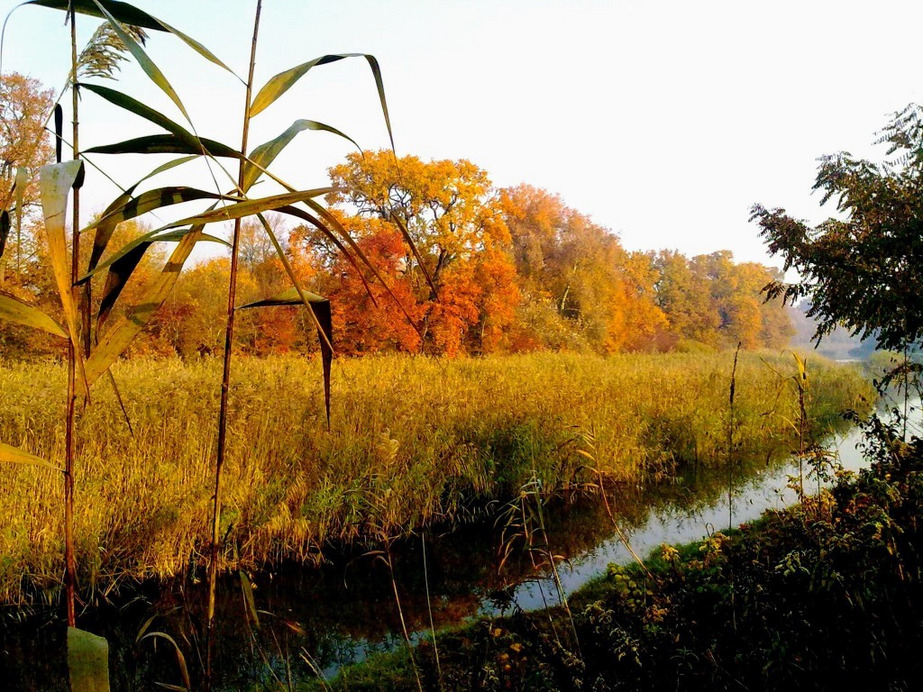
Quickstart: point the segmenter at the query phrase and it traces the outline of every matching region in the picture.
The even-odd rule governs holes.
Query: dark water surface
[[[260,629],[253,626],[239,576],[224,578],[218,606],[218,689],[287,689],[286,684],[333,674],[341,666],[404,644],[404,625],[413,641],[426,637],[432,629],[455,625],[478,615],[534,609],[557,603],[557,592],[546,568],[548,552],[564,557],[557,570],[566,593],[570,593],[613,564],[632,560],[600,498],[577,494],[542,505],[545,533],[532,517],[533,551],[525,550],[522,534],[503,515],[441,535],[432,530],[395,542],[390,549],[390,570],[386,553],[340,556],[320,570],[290,564],[250,576]],[[201,676],[201,642],[194,633],[203,630],[204,585],[178,581],[170,585],[144,585],[116,603],[97,603],[78,620],[81,627],[105,636],[109,642],[112,689],[152,689],[157,681],[179,686],[182,682],[173,647],[163,639],[135,642],[140,632],[160,631],[178,641],[194,681]],[[690,542],[729,525],[727,473],[704,475],[691,470],[671,484],[645,489],[612,488],[608,494],[615,520],[637,554],[644,556],[661,544]],[[22,622],[8,610],[0,622],[0,689],[67,690],[63,630],[59,613],[39,612]],[[754,460],[733,470],[731,524],[751,521],[770,508],[784,508],[798,499],[791,480],[799,474],[797,464],[786,458],[781,461]],[[831,445],[845,469],[858,469],[864,462],[855,447],[860,438],[856,431],[835,437]],[[511,545],[508,558],[499,570],[505,544]],[[808,478],[805,492],[816,491],[816,480]]]

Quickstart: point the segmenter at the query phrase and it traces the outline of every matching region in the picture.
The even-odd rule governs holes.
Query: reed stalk
[[[232,243],[223,365],[218,422],[218,430],[212,511],[212,529],[208,573],[208,598],[206,644],[206,690],[210,689],[213,672],[212,668],[214,643],[215,603],[219,552],[221,501],[221,481],[226,452],[227,430],[227,416],[234,334],[241,219],[237,218],[234,223]],[[257,0],[255,14],[248,73],[240,149],[242,156],[246,158],[249,134],[251,98],[262,1]],[[237,185],[240,190],[244,187],[245,164],[242,160],[239,164]]]
[[[67,622],[69,627],[76,627],[75,599],[76,581],[76,563],[74,545],[74,460],[76,451],[75,430],[76,406],[76,364],[78,356],[75,345],[75,338],[68,341],[68,360],[64,486],[65,522],[65,579]],[[79,159],[79,98],[77,87],[76,11],[72,0],[69,10],[71,45],[72,137],[73,159]],[[75,285],[79,276],[79,238],[80,221],[79,186],[73,190],[72,211],[72,231],[71,284]]]
[[[729,391],[729,419],[727,429],[727,482],[728,514],[729,518],[728,525],[729,529],[733,527],[733,468],[734,446],[734,430],[736,423],[736,410],[735,406],[736,384],[736,378],[739,355],[742,344],[739,342],[736,348],[734,356]]]

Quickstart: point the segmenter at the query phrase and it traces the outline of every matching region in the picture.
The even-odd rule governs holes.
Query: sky
[[[780,265],[779,258],[769,258],[748,213],[757,201],[815,223],[835,212],[810,193],[819,156],[840,151],[879,159],[884,149],[871,144],[891,113],[923,98],[916,30],[923,22],[923,3],[906,1],[714,2],[611,0],[341,0],[334,2],[264,0],[254,80],[258,86],[282,70],[326,53],[371,52],[381,64],[397,152],[427,159],[468,159],[487,171],[496,187],[527,183],[560,195],[566,204],[614,232],[628,250],[676,249],[690,256],[728,248],[738,260]],[[362,59],[318,67],[253,122],[251,146],[275,137],[296,119],[307,118],[333,125],[370,150],[389,146],[370,70]],[[154,34],[147,51],[179,93],[199,134],[239,147],[244,91],[238,79],[206,62],[171,35]],[[240,75],[246,75],[255,5],[254,0],[138,0],[134,4],[202,42]],[[8,18],[1,70],[24,72],[58,90],[65,81],[69,62],[69,33],[60,12],[26,5]],[[354,147],[328,133],[303,133],[277,162],[277,173],[302,189],[326,184],[326,168],[340,162]],[[152,126],[86,96],[81,107],[82,148],[156,132]],[[176,107],[132,64],[111,84],[182,122]],[[93,160],[125,187],[152,168],[151,159],[117,163],[101,155]],[[101,210],[119,191],[98,175],[90,174],[82,204],[92,212]],[[78,16],[79,40],[84,43],[100,20]],[[205,169],[193,172],[197,185],[213,187]],[[18,3],[0,0],[4,16]],[[159,184],[190,180],[178,175]]]

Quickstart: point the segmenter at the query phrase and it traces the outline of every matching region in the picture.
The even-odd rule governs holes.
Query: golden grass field
[[[586,433],[595,436],[595,465],[610,479],[639,485],[672,473],[677,462],[694,460],[705,466],[726,464],[733,353],[596,356],[542,353],[527,355],[452,360],[391,356],[341,360],[334,363],[331,432],[326,431],[319,361],[294,357],[239,360],[232,379],[228,458],[224,477],[226,560],[255,565],[287,559],[314,560],[328,540],[373,540],[434,521],[460,520],[492,499],[506,500],[534,475],[547,489],[595,479],[581,450]],[[135,433],[131,437],[110,385],[103,380],[94,388],[92,404],[79,416],[76,479],[76,545],[82,590],[111,588],[125,578],[168,577],[203,561],[210,534],[209,518],[220,372],[219,361],[139,360],[120,363],[114,370]],[[62,478],[45,468],[9,465],[0,466],[0,601],[20,603],[38,593],[53,599],[63,571]],[[792,432],[798,409],[794,385],[795,363],[790,354],[742,353],[737,371],[733,454],[765,454],[768,448],[792,449]],[[63,456],[65,368],[48,364],[5,364],[0,367],[0,440],[55,461]],[[816,429],[844,409],[868,407],[873,392],[858,370],[809,357],[809,415]]]

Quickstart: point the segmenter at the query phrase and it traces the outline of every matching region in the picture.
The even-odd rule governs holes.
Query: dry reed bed
[[[464,518],[471,508],[508,496],[535,473],[548,488],[591,478],[579,433],[591,432],[596,438],[596,464],[610,479],[632,483],[670,473],[675,461],[696,459],[704,466],[727,463],[728,393],[733,355],[625,355],[606,358],[562,353],[445,361],[404,357],[371,357],[335,363],[332,431],[326,433],[318,362],[294,358],[240,361],[232,384],[224,525],[235,554],[246,564],[316,557],[324,541],[383,537],[434,520]],[[183,363],[178,361],[134,361],[121,364],[115,370],[136,435],[130,436],[109,384],[101,381],[78,423],[76,533],[82,588],[115,584],[123,577],[170,576],[199,561],[207,548],[220,362]],[[52,598],[63,570],[61,484],[54,471],[3,464],[0,468],[0,600],[19,603],[34,586]],[[8,364],[0,368],[0,439],[54,460],[63,455],[64,368],[39,364]],[[789,379],[795,368],[790,355],[743,354],[737,372],[735,439],[743,455],[775,445],[792,446],[785,432],[797,409]],[[816,421],[859,404],[871,391],[857,371],[812,359],[810,415]]]

